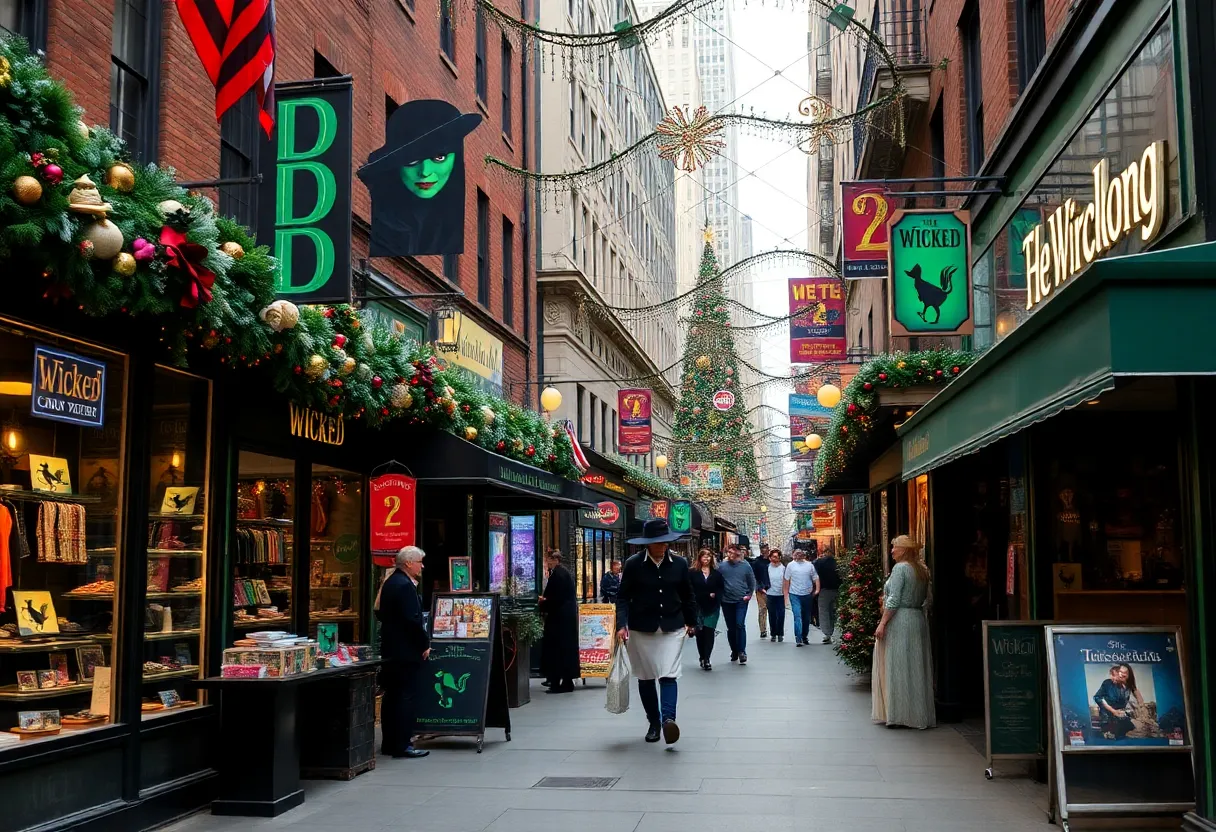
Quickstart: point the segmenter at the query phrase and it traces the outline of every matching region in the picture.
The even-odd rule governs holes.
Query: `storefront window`
[[[250,631],[291,629],[293,525],[295,508],[294,461],[241,450],[239,455],[238,472],[236,539],[232,548],[234,628],[235,637],[241,639]]]
[[[497,513],[489,513],[488,518],[489,531],[488,536],[488,548],[490,568],[490,592],[503,592],[506,586],[508,563],[508,543],[510,519],[509,515]]]
[[[200,704],[185,683],[200,678],[205,634],[206,517],[210,424],[210,382],[159,366],[155,372],[151,425],[151,448],[147,543],[147,603],[144,619],[144,683],[142,710],[144,719]]]
[[[360,636],[358,612],[366,578],[364,569],[363,502],[360,475],[322,465],[313,465],[310,520],[309,609],[310,635],[315,637],[319,623],[336,623],[338,640],[350,644],[359,642]]]
[[[517,598],[538,595],[537,578],[537,538],[536,515],[514,515],[510,517],[511,540],[510,547],[511,561],[510,565],[511,575],[514,580],[514,594]]]
[[[1095,201],[1095,168],[1106,161],[1108,182],[1118,191],[1132,181],[1142,206],[1150,204],[1143,177],[1120,180],[1120,174],[1141,161],[1145,150],[1158,140],[1165,143],[1164,181],[1155,185],[1164,190],[1164,212],[1157,237],[1183,217],[1175,106],[1174,57],[1171,25],[1167,21],[1152,35],[1025,200],[975,264],[977,319],[976,348],[987,346],[990,337],[979,329],[988,319],[979,309],[993,309],[992,323],[995,340],[1002,339],[1029,317],[1027,276],[1034,271],[1034,256],[1028,264],[1024,242],[1038,227],[1041,243],[1049,247],[1042,262],[1051,272],[1053,289],[1055,281],[1055,253],[1068,254],[1069,272],[1076,276],[1088,261],[1083,252],[1093,235],[1094,223],[1085,224],[1085,209]],[[1153,243],[1142,238],[1140,206],[1125,202],[1133,213],[1131,223],[1125,220],[1115,242],[1093,258],[1139,253]],[[1060,208],[1070,206],[1073,211],[1068,227],[1075,233],[1056,237],[1064,242],[1059,253],[1052,248],[1052,218]],[[1109,224],[1120,225],[1118,217],[1107,217]],[[1034,310],[1042,307],[1041,301],[1033,302]]]
[[[22,741],[36,741],[108,725],[115,715],[115,626],[123,547],[120,510],[124,471],[124,416],[126,361],[122,355],[0,321],[0,751]]]

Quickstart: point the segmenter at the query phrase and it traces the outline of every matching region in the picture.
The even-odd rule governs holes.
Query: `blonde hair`
[[[912,566],[921,581],[928,583],[930,579],[930,572],[923,559],[922,549],[924,545],[907,535],[899,535],[891,541],[892,548],[903,553],[902,557],[895,557],[897,562],[905,562]]]

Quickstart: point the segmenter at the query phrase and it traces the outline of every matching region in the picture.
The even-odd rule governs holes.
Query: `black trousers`
[[[716,635],[715,628],[703,625],[696,630],[696,641],[699,658],[703,661],[709,661],[712,653]]]
[[[381,707],[382,746],[381,753],[386,755],[399,754],[408,748],[412,743],[415,727],[416,700],[421,683],[423,663],[396,661],[385,661],[381,667],[380,676],[385,692]]]

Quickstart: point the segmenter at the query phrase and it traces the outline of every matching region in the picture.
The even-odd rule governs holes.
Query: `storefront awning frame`
[[[1102,260],[1058,290],[1053,299],[989,351],[897,430],[902,449],[904,481],[919,476],[1113,389],[1119,378],[1160,375],[1216,375],[1216,351],[1211,349],[1209,335],[1216,320],[1216,242],[1212,242]]]

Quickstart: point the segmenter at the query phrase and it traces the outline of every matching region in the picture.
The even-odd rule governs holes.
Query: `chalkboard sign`
[[[417,732],[422,735],[437,736],[465,735],[477,737],[477,752],[481,753],[486,727],[502,727],[510,742],[510,725],[497,595],[437,593],[433,598],[428,624],[432,640],[430,657],[423,667],[422,689],[416,703]]]
[[[1046,757],[1046,716],[1047,712],[1044,626],[1051,622],[1037,621],[983,621],[987,761],[989,766],[996,759],[1036,759]]]

